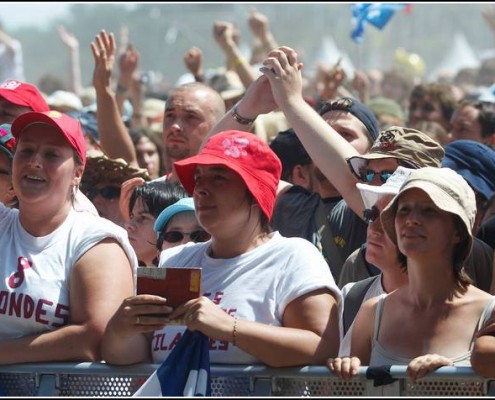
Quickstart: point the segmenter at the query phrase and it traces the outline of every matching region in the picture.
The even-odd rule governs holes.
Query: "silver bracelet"
[[[239,103],[236,103],[233,108],[232,111],[232,115],[235,120],[239,123],[243,125],[249,125],[253,123],[256,119],[257,118],[250,119],[243,117],[240,115],[239,115],[237,110],[238,106]]]

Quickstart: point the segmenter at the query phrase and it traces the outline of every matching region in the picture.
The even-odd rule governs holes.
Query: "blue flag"
[[[167,358],[132,397],[143,397],[182,396],[186,397],[201,396],[211,397],[211,384],[209,354],[208,344],[209,338],[199,331],[192,332],[187,329],[184,334]]]
[[[352,18],[351,22],[353,27],[351,34],[351,38],[357,43],[361,43],[363,39],[365,24],[369,23],[381,30],[386,25],[397,10],[400,10],[405,8],[407,4],[403,3],[355,3],[351,5],[352,14]]]

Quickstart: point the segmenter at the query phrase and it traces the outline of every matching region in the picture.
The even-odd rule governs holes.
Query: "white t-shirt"
[[[33,237],[21,225],[19,218],[19,210],[7,208],[0,203],[0,269],[0,340],[11,339],[51,331],[69,323],[69,284],[72,267],[84,253],[105,238],[115,238],[125,251],[133,269],[135,287],[136,279],[137,258],[128,240],[126,230],[103,218],[95,216],[88,212],[71,211],[65,221],[51,234],[41,237]],[[99,268],[105,268],[105,260],[101,261]]]
[[[329,288],[336,296],[339,309],[341,305],[341,294],[322,255],[309,241],[299,238],[284,238],[277,231],[270,235],[270,240],[262,245],[240,256],[229,259],[216,259],[208,256],[210,241],[203,243],[190,243],[163,251],[160,257],[159,267],[202,267],[202,290],[203,294],[230,314],[239,318],[280,327],[285,309],[291,301],[309,292],[322,288]],[[210,362],[215,363],[246,364],[261,363],[257,359],[228,342],[210,340]],[[160,330],[155,331],[151,346],[154,363],[162,363],[181,337],[186,326],[167,326]]]

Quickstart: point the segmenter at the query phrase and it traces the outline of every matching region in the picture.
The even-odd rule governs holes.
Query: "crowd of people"
[[[248,23],[254,39],[251,60],[243,57],[239,47],[239,28],[232,22],[214,21],[213,37],[226,59],[216,70],[203,70],[201,49],[194,47],[184,54],[185,76],[173,87],[152,92],[141,76],[139,52],[123,29],[117,42],[115,35],[102,29],[87,48],[95,60],[91,87],[84,89],[79,80],[78,40],[64,27],[59,35],[71,52],[72,83],[49,92],[23,78],[18,59],[0,65],[0,192],[0,266],[3,323],[0,332],[0,364],[53,361],[101,361],[121,365],[164,361],[187,329],[208,335],[211,363],[264,364],[275,367],[326,365],[332,373],[347,379],[357,374],[359,366],[407,365],[410,379],[414,382],[443,365],[471,365],[478,374],[495,378],[495,275],[495,101],[482,98],[480,89],[495,83],[493,60],[487,60],[469,82],[425,82],[405,70],[358,71],[350,81],[340,66],[320,66],[315,77],[308,76],[300,55],[292,47],[278,45],[264,15],[252,8]],[[172,309],[165,297],[136,293],[136,268],[201,267],[202,296]],[[2,57],[19,57],[20,43],[5,35],[0,27],[0,42],[9,48]]]

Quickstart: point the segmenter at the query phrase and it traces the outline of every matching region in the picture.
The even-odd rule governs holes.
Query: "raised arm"
[[[204,82],[204,73],[202,65],[203,61],[203,55],[202,50],[198,47],[194,46],[185,52],[183,59],[184,64],[187,69],[194,77],[196,82]]]
[[[96,37],[94,42],[90,44],[95,63],[93,75],[93,84],[96,90],[97,104],[97,111],[98,129],[102,148],[110,158],[122,158],[127,161],[130,166],[138,167],[136,152],[130,136],[119,112],[114,92],[111,87],[111,76],[115,58],[115,42],[113,33],[107,34],[103,29]]]
[[[58,27],[59,35],[62,41],[67,47],[69,49],[70,63],[69,78],[70,76],[70,90],[78,95],[82,92],[82,85],[80,63],[80,51],[79,42],[75,35],[67,31],[67,29],[62,25]]]
[[[250,64],[244,59],[235,39],[235,27],[233,23],[222,21],[216,21],[213,26],[213,34],[215,39],[226,58],[227,69],[233,69],[238,75],[245,88],[246,88],[257,78]]]
[[[304,99],[302,95],[302,81],[301,72],[302,64],[298,62],[297,53],[289,47],[282,47],[269,53],[269,57],[262,63],[265,67],[262,71],[269,80],[274,98],[279,107],[284,113],[290,125],[295,131],[313,161],[342,196],[355,213],[360,216],[364,208],[360,194],[356,186],[356,181],[347,164],[346,159],[350,157],[359,155],[356,149],[326,122]]]
[[[269,21],[268,17],[260,12],[253,6],[248,7],[249,12],[248,25],[253,35],[257,40],[260,47],[259,51],[263,52],[263,58],[272,50],[279,47],[275,39],[273,34],[269,28]]]

